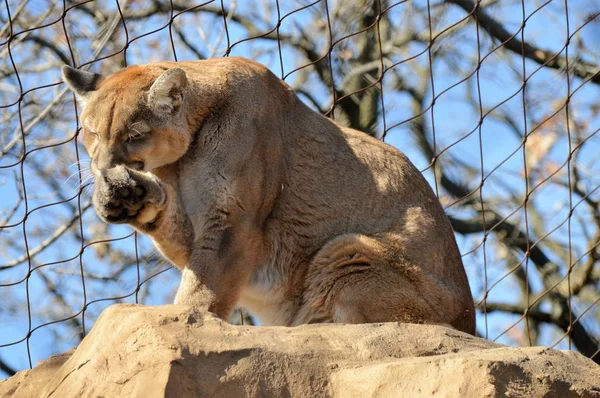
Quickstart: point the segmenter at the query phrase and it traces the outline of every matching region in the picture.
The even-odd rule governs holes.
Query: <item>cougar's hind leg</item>
[[[367,323],[393,321],[416,323],[442,323],[435,314],[440,312],[425,296],[430,295],[435,296],[437,289],[419,267],[412,265],[403,255],[400,245],[397,245],[393,234],[386,233],[368,236],[355,234],[344,235],[336,238],[325,245],[314,258],[310,265],[306,281],[306,289],[301,308],[293,324],[326,322],[347,323]]]

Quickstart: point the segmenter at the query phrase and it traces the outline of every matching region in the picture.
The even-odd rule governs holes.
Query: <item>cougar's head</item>
[[[188,82],[185,72],[178,68],[167,69],[155,66],[134,66],[108,76],[101,75],[64,66],[62,70],[63,80],[75,94],[79,102],[84,107],[80,118],[84,145],[92,160],[91,165],[92,171],[96,176],[101,171],[121,165],[137,170],[150,171],[161,166],[175,162],[187,151],[191,138],[183,113],[185,92]]]

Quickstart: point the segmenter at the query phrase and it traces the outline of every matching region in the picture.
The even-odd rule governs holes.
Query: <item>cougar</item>
[[[93,202],[99,217],[107,223],[126,223],[150,237],[159,251],[183,273],[175,302],[202,308],[226,320],[236,305],[245,307],[265,325],[294,325],[325,322],[347,323],[400,322],[442,324],[471,334],[475,332],[474,304],[451,225],[429,184],[403,153],[371,136],[340,125],[306,106],[292,89],[263,66],[247,59],[233,57],[189,62],[163,62],[130,67],[107,76],[63,66],[63,79],[83,107],[80,118],[83,143],[91,158],[91,168],[95,179]]]

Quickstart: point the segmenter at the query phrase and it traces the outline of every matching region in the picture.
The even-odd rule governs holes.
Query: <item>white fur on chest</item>
[[[255,272],[249,284],[243,292],[239,302],[240,305],[247,308],[251,313],[257,317],[262,325],[271,325],[286,326],[290,324],[294,311],[294,304],[286,299],[285,284],[281,274],[271,266],[264,265]]]

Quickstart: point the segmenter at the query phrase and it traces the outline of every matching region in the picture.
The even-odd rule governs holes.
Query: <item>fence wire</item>
[[[189,60],[223,56],[245,56],[263,63],[289,84],[309,106],[339,122],[377,137],[404,151],[423,172],[445,208],[455,230],[477,306],[478,334],[511,345],[538,345],[577,350],[600,364],[600,265],[600,202],[598,172],[600,7],[584,0],[549,0],[477,1],[473,0],[245,1],[84,1],[4,0],[0,13],[0,231],[0,345],[0,369],[6,377],[54,354],[78,345],[104,307],[121,301],[158,305],[172,301],[179,275],[154,251],[148,240],[127,227],[102,224],[91,208],[89,160],[79,143],[78,105],[59,78],[62,64],[107,74],[129,65],[164,60]]]

